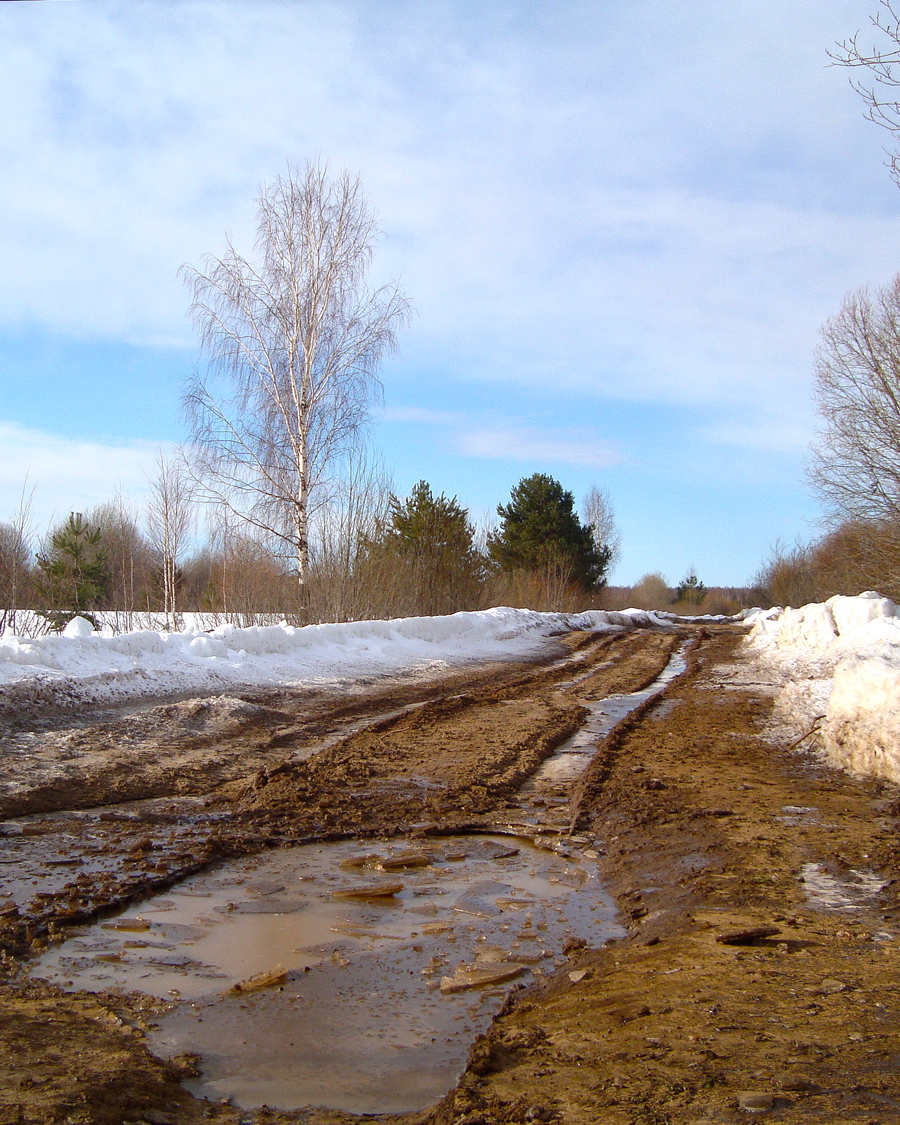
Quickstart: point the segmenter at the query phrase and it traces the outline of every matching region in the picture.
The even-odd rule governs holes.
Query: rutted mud
[[[630,936],[601,948],[595,935],[568,943],[566,964],[537,978],[532,965],[473,1049],[465,1076],[438,1106],[397,1120],[433,1125],[534,1122],[738,1122],[759,1111],[779,1121],[888,1121],[900,1119],[900,994],[896,986],[900,939],[894,883],[898,803],[892,787],[839,774],[762,739],[772,698],[733,669],[740,631],[692,632],[696,643],[686,675],[623,720],[602,743],[585,775],[556,796],[521,788],[545,759],[580,727],[593,700],[643,688],[659,674],[680,639],[678,632],[568,638],[571,659],[541,667],[509,666],[460,674],[449,684],[406,684],[396,696],[383,689],[337,716],[333,702],[255,696],[245,702],[289,716],[275,734],[267,723],[233,732],[184,734],[182,763],[199,762],[193,796],[178,796],[177,767],[156,778],[147,762],[131,784],[132,805],[28,815],[2,825],[0,874],[10,895],[0,914],[6,983],[0,987],[0,1125],[41,1123],[346,1122],[352,1119],[334,1110],[250,1110],[195,1098],[183,1082],[200,1091],[196,1060],[182,1054],[165,1063],[148,1050],[173,1010],[167,1000],[112,992],[70,992],[15,976],[23,958],[95,917],[110,922],[114,906],[139,915],[153,889],[179,894],[182,876],[229,857],[260,864],[273,846],[332,839],[383,853],[401,833],[412,848],[444,847],[451,834],[543,830],[537,839],[573,849],[612,893]],[[104,791],[100,769],[94,791],[78,790],[75,805],[95,804]],[[203,760],[217,737],[224,747],[225,767]],[[334,939],[403,944],[403,938],[363,938],[357,931]],[[108,776],[116,775],[117,735],[106,750]],[[29,811],[27,785],[7,808]],[[337,738],[328,748],[298,761],[311,746]],[[58,954],[74,957],[78,948],[65,941]]]

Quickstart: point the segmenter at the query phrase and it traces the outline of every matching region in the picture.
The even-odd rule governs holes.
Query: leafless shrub
[[[31,566],[31,552],[29,544],[31,535],[30,514],[31,495],[23,489],[18,511],[12,523],[0,523],[0,637],[6,631],[16,632],[18,611],[31,607],[34,594],[34,584]]]
[[[631,605],[635,608],[650,610],[667,610],[671,608],[673,597],[673,593],[664,575],[659,572],[652,572],[644,575],[640,581],[631,591]]]
[[[827,599],[836,594],[855,595],[872,588],[900,602],[900,532],[891,521],[847,521],[810,544],[776,545],[756,576],[755,582],[771,604],[798,606]]]

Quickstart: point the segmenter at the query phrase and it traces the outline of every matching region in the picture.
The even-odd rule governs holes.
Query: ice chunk
[[[379,883],[362,884],[355,887],[345,888],[332,891],[332,897],[340,899],[371,899],[389,897],[400,893],[403,889],[403,883]]]
[[[476,988],[483,988],[515,979],[527,970],[523,964],[511,963],[477,964],[463,964],[457,967],[453,976],[441,978],[440,993],[449,994]]]

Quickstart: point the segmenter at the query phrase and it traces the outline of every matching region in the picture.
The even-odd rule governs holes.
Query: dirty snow
[[[813,603],[800,608],[757,611],[746,618],[752,628],[748,643],[760,663],[777,674],[781,685],[777,701],[777,713],[800,733],[820,722],[820,738],[829,764],[900,783],[900,609],[890,600],[871,590],[856,597],[836,596],[823,603]]]
[[[98,632],[84,618],[74,618],[60,635],[24,636],[5,634],[0,641],[0,713],[5,700],[25,696],[37,703],[76,705],[111,702],[137,696],[229,691],[240,685],[332,685],[405,672],[437,672],[444,668],[477,660],[520,658],[534,653],[546,637],[575,628],[599,631],[670,623],[664,617],[638,610],[618,612],[593,611],[576,615],[497,608],[451,615],[293,627],[285,622],[247,627],[224,623],[207,630],[200,615],[185,614],[183,628],[177,632],[148,628],[116,634],[107,625]]]

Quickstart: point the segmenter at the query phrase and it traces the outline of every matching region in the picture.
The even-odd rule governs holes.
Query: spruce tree
[[[405,500],[390,496],[388,522],[382,533],[382,547],[400,558],[410,570],[410,579],[416,588],[420,612],[428,614],[446,613],[468,607],[477,599],[484,561],[474,545],[474,530],[466,509],[461,506],[456,497],[434,496],[428,483],[421,479]]]
[[[39,591],[51,611],[47,615],[55,627],[61,628],[75,616],[90,616],[89,611],[96,608],[108,591],[110,580],[107,556],[101,545],[101,531],[84,520],[81,513],[70,513],[66,523],[52,534],[49,549],[36,557],[40,572]]]
[[[695,573],[692,568],[676,589],[676,602],[682,601],[692,604],[701,604],[706,594],[706,588]]]
[[[609,546],[598,547],[594,542],[591,525],[583,525],[575,511],[573,493],[564,489],[560,483],[548,475],[537,473],[521,480],[512,490],[510,504],[497,506],[501,521],[500,530],[489,539],[489,550],[492,558],[505,570],[539,570],[552,566],[569,567],[572,579],[588,591],[602,586],[612,553]]]

